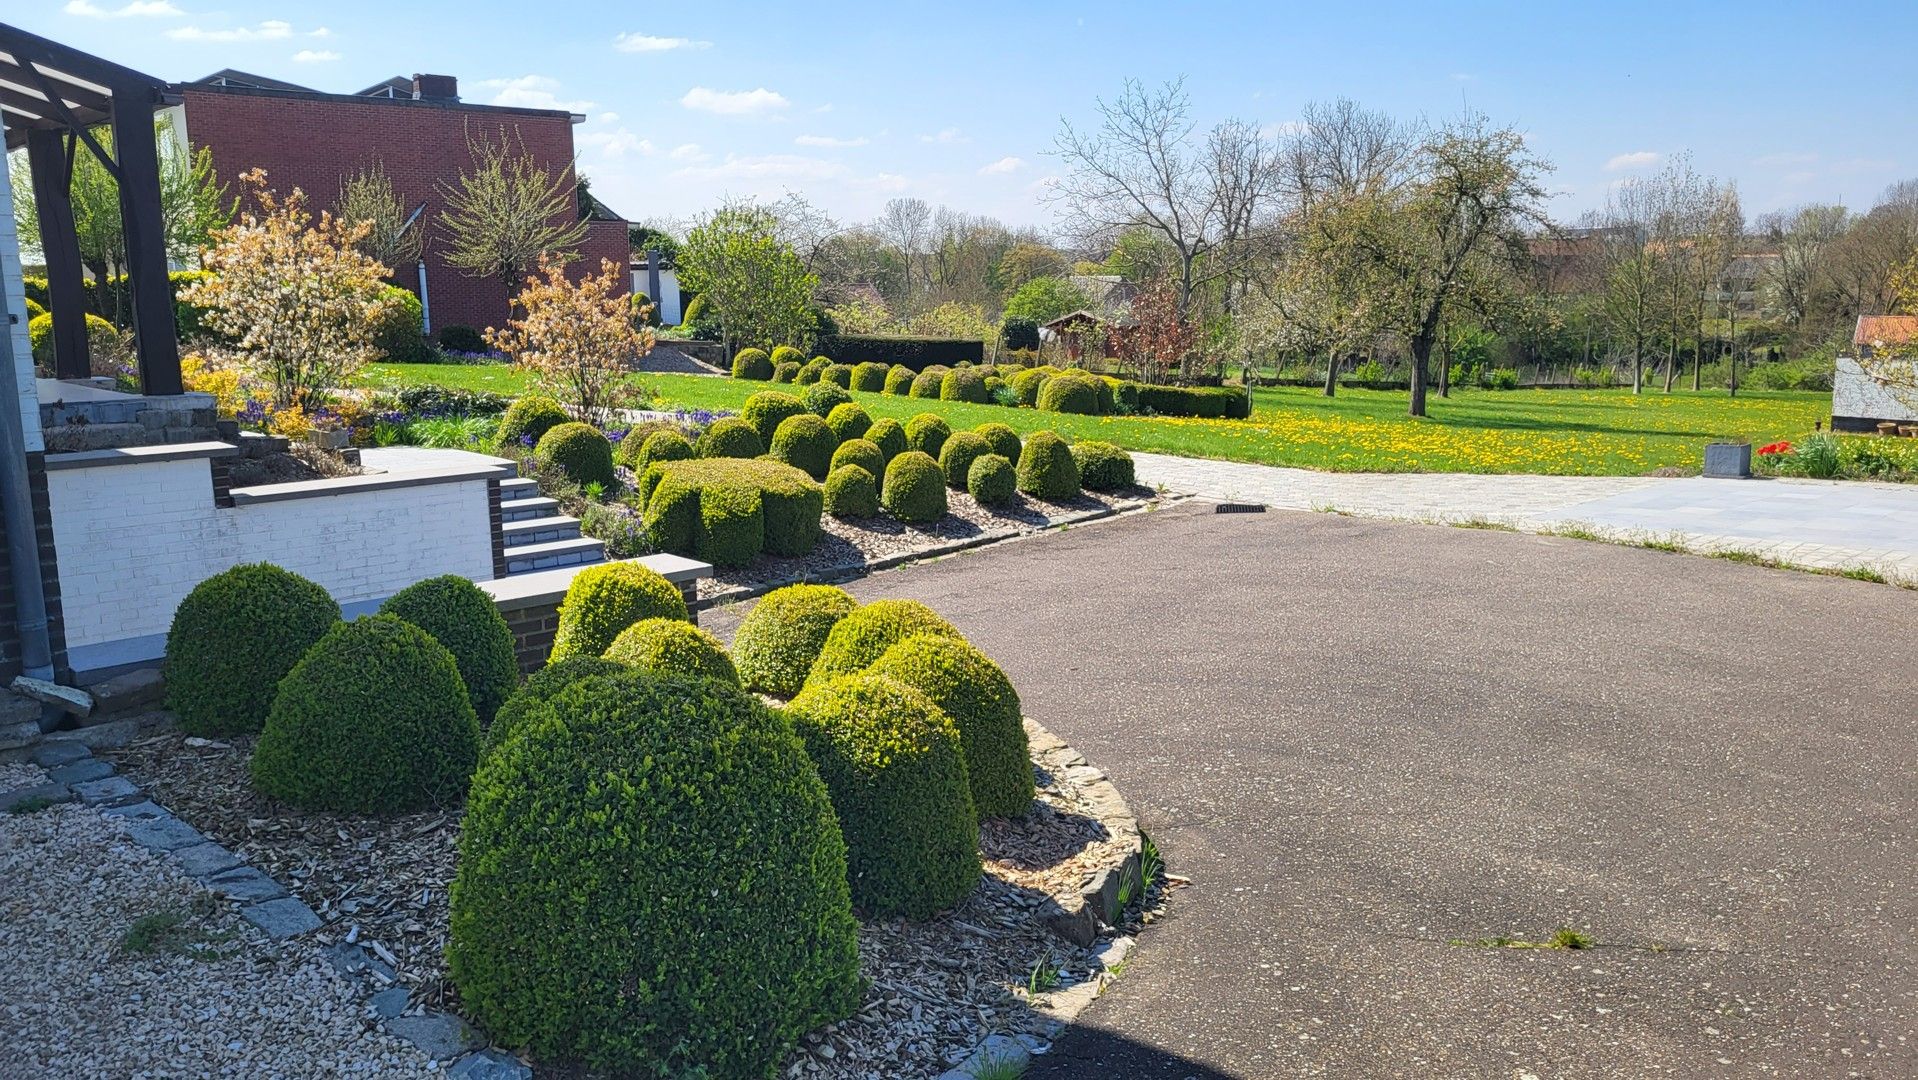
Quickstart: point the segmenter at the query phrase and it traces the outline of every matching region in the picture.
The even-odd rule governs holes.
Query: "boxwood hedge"
[[[929,455],[919,451],[907,451],[891,460],[886,467],[880,501],[892,516],[903,522],[921,524],[937,521],[949,512],[944,475],[937,462]]]
[[[879,510],[879,497],[874,474],[862,465],[845,464],[833,468],[824,486],[824,505],[826,514],[842,519],[860,519],[874,516]]]
[[[769,359],[775,364],[789,362],[803,363],[806,358],[803,351],[789,345],[782,344],[775,347],[771,352]]]
[[[341,619],[341,608],[322,586],[271,563],[239,565],[208,578],[191,590],[175,611],[166,640],[164,667],[168,706],[188,735],[209,736],[258,732],[266,721],[277,685],[303,654]]]
[[[921,602],[889,599],[863,605],[834,624],[808,676],[810,682],[863,671],[895,644],[914,634],[934,634],[960,637],[959,631]]]
[[[993,452],[978,456],[972,463],[967,474],[967,489],[974,499],[985,506],[1002,506],[1012,502],[1016,491],[1015,467],[1004,457]]]
[[[650,468],[641,488],[647,496],[643,520],[648,540],[656,549],[690,556],[719,542],[702,535],[705,519],[702,513],[703,493],[709,489],[735,490],[753,495],[760,502],[764,551],[772,555],[793,556],[808,554],[820,539],[824,492],[800,469],[769,459],[745,460],[728,458],[664,463]]]
[[[965,641],[946,635],[914,635],[890,647],[870,669],[868,674],[892,678],[926,695],[956,725],[965,759],[973,802],[980,817],[1019,817],[1029,811],[1036,787],[1018,695],[1000,666]]]
[[[835,385],[843,389],[851,389],[854,369],[851,365],[838,363],[830,363],[821,371],[820,382]]]
[[[1244,389],[1231,387],[1184,387],[1140,385],[1137,396],[1138,411],[1160,415],[1211,418],[1246,419],[1251,415],[1251,397]]]
[[[928,412],[916,414],[904,424],[907,447],[937,458],[951,432],[949,425],[938,414]]]
[[[575,575],[559,605],[556,636],[548,661],[557,662],[576,655],[601,656],[616,636],[629,625],[646,618],[663,617],[690,621],[689,612],[678,588],[654,570],[629,560],[589,566]],[[690,466],[693,462],[656,465],[654,469]]]
[[[685,620],[653,618],[636,622],[621,632],[607,649],[604,658],[662,675],[685,675],[737,684],[738,675],[722,644],[712,634]]]
[[[741,622],[733,640],[733,657],[742,683],[749,689],[786,698],[798,693],[834,626],[859,606],[843,589],[828,585],[796,584],[772,591],[759,600]]]
[[[498,708],[518,685],[519,676],[514,637],[492,598],[472,582],[458,575],[441,575],[405,587],[383,603],[379,613],[393,615],[423,629],[451,653],[468,696],[481,725],[490,724]]]
[[[1094,378],[1073,373],[1061,373],[1045,380],[1038,393],[1036,404],[1039,410],[1080,415],[1098,415],[1100,411],[1100,383]]]
[[[753,428],[760,438],[761,442],[769,446],[780,423],[791,416],[800,415],[808,411],[803,401],[798,397],[778,391],[765,391],[750,395],[742,405],[740,417]]]
[[[772,382],[777,383],[784,383],[788,384],[796,382],[798,374],[801,369],[801,364],[794,362],[785,362],[775,366]]]
[[[912,381],[908,395],[915,398],[936,399],[940,397],[940,391],[944,377],[949,369],[942,367],[932,367],[919,372]]]
[[[650,464],[659,461],[691,459],[697,455],[696,446],[679,431],[659,430],[644,436],[626,463],[636,474],[643,473]],[[630,434],[627,439],[622,441],[622,447],[633,440]]]
[[[985,404],[991,400],[984,373],[974,368],[958,368],[946,373],[942,378],[939,395],[941,399]]]
[[[765,444],[751,424],[739,417],[722,417],[717,419],[700,435],[697,456],[703,458],[756,458],[765,453]],[[669,460],[684,460],[687,458],[675,458]]]
[[[1052,431],[1039,431],[1027,436],[1017,470],[1018,491],[1041,499],[1060,500],[1071,498],[1080,493],[1080,478],[1077,464],[1065,441]]]
[[[552,698],[572,683],[591,676],[622,673],[631,669],[627,665],[602,657],[581,654],[549,663],[532,674],[502,705],[482,734],[482,755],[506,739],[515,730],[543,712]]]
[[[1135,472],[1133,460],[1125,450],[1108,442],[1085,440],[1073,444],[1069,449],[1079,471],[1082,487],[1095,491],[1118,491],[1132,488],[1135,483]]]

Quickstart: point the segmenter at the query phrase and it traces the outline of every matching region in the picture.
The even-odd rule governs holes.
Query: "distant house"
[[[1107,318],[1091,311],[1078,310],[1041,325],[1040,338],[1042,345],[1055,344],[1063,348],[1072,363],[1082,363],[1089,348],[1097,348],[1103,359],[1117,358],[1121,354],[1125,333],[1134,324],[1128,314]]]
[[[192,150],[209,149],[218,176],[225,182],[255,167],[266,170],[269,186],[282,192],[298,186],[316,211],[335,203],[344,179],[376,164],[386,171],[403,205],[420,213],[415,227],[425,230],[425,254],[419,266],[393,267],[397,282],[421,295],[431,329],[455,323],[480,327],[502,325],[510,311],[505,285],[446,264],[437,222],[444,209],[443,186],[454,182],[470,161],[469,140],[507,138],[554,173],[572,168],[575,157],[573,127],[585,117],[561,111],[463,103],[454,76],[423,74],[393,77],[351,94],[330,93],[233,69],[169,87],[181,103],[172,111],[174,134]],[[584,198],[588,234],[578,247],[578,269],[596,271],[605,258],[624,268],[632,261],[627,222],[590,195]]]
[[[1705,300],[1720,309],[1731,304],[1740,316],[1756,316],[1762,309],[1762,288],[1767,278],[1773,275],[1783,258],[1779,253],[1760,252],[1737,255],[1730,259],[1707,288]]]
[[[1106,321],[1122,320],[1128,316],[1131,302],[1139,293],[1139,286],[1126,280],[1118,275],[1091,275],[1076,274],[1068,276],[1068,281],[1085,294],[1091,303],[1090,310]]]
[[[1838,431],[1873,431],[1881,423],[1918,424],[1918,413],[1852,357],[1838,357],[1835,367],[1832,406],[1832,429]],[[1894,315],[1890,316],[1861,316],[1856,324],[1853,343],[1857,357],[1870,361],[1885,349],[1908,345],[1918,340],[1918,316]],[[1906,361],[1912,385],[1918,386],[1918,361]]]

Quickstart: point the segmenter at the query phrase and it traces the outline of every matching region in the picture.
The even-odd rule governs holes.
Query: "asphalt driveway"
[[[874,576],[850,587],[861,599],[904,595],[930,602],[1008,669],[1028,709],[1113,775],[1176,872],[1192,878],[1123,976],[1029,1077],[1371,1077],[1918,1076],[1918,750],[1918,592],[1584,541],[1284,512],[1224,516],[1192,503]],[[1578,951],[1481,947],[1480,939],[1542,940],[1562,926],[1583,930],[1597,947]],[[726,635],[738,612],[705,617]]]

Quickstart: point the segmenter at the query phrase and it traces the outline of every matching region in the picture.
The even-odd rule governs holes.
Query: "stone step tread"
[[[518,521],[553,516],[558,513],[559,505],[558,501],[550,497],[539,496],[519,499],[502,503],[502,511],[503,521]]]
[[[517,477],[500,481],[501,502],[512,502],[537,497],[539,493],[537,481],[530,478]]]
[[[550,540],[572,539],[580,536],[580,519],[567,515],[555,515],[502,522],[502,532],[509,549],[513,546]]]
[[[519,560],[589,551],[604,554],[604,542],[588,536],[570,539],[509,546],[503,550],[508,563]]]

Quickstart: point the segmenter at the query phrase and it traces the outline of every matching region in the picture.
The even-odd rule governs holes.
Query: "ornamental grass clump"
[[[992,452],[990,445],[984,437],[974,432],[962,431],[952,435],[944,442],[939,457],[939,464],[946,478],[947,485],[956,490],[966,490],[970,467],[976,459]]]
[[[722,644],[710,633],[689,622],[676,619],[653,618],[639,621],[620,633],[606,651],[603,658],[662,675],[685,675],[737,684],[738,675]]]
[[[452,654],[469,700],[482,726],[491,723],[498,708],[515,689],[520,681],[513,634],[491,597],[471,581],[456,575],[444,575],[415,583],[399,591],[381,605],[379,613],[396,616],[424,630]]]
[[[545,395],[527,394],[513,401],[502,415],[496,431],[496,438],[503,447],[515,444],[534,445],[552,428],[568,422],[572,419],[557,401]]]
[[[786,708],[828,790],[846,842],[848,875],[853,905],[872,916],[923,919],[958,903],[978,884],[981,874],[978,825],[959,736],[952,722],[928,697],[893,679],[851,674],[806,687]]]
[[[658,617],[690,621],[690,615],[678,588],[657,572],[633,562],[616,562],[590,566],[575,575],[559,605],[557,631],[548,662],[557,662],[576,655],[601,656],[621,631],[639,620]]]
[[[826,419],[836,438],[843,442],[847,440],[863,438],[874,422],[871,417],[864,408],[853,402],[848,401],[835,406],[826,414]]]
[[[944,474],[935,460],[929,455],[919,451],[908,451],[890,460],[885,470],[880,502],[891,515],[904,523],[923,524],[937,521],[946,516],[949,511]]]
[[[1088,440],[1075,443],[1068,449],[1079,469],[1081,484],[1087,490],[1106,492],[1121,491],[1135,486],[1135,470],[1133,460],[1125,450],[1112,443]]]
[[[765,444],[751,424],[739,417],[723,417],[716,420],[701,434],[696,447],[698,458],[755,458],[766,452]]]
[[[568,422],[554,427],[539,439],[535,448],[534,456],[539,465],[561,469],[569,480],[579,485],[598,484],[611,489],[618,483],[613,461],[612,445],[605,435],[592,425],[579,422]]]
[[[847,390],[834,382],[821,380],[808,388],[802,398],[808,410],[822,418],[828,417],[838,406],[852,403],[853,399]]]
[[[424,630],[394,615],[372,615],[347,623],[336,623],[300,660],[282,681],[250,763],[254,783],[265,794],[298,807],[346,813],[389,814],[453,805],[464,794],[478,755],[479,724],[452,654]]]
[[[341,619],[341,608],[322,586],[267,562],[237,566],[206,579],[189,592],[175,611],[167,637],[164,666],[168,709],[175,713],[183,730],[194,736],[215,736],[258,732],[272,707],[276,687],[303,654]]]
[[[974,459],[967,475],[967,489],[974,499],[984,506],[995,507],[1007,505],[1013,502],[1016,494],[1016,470],[1009,460],[997,453],[989,453]]]
[[[1038,498],[1055,501],[1072,498],[1080,494],[1080,478],[1077,464],[1065,441],[1052,431],[1039,431],[1027,437],[1017,469],[1017,486],[1019,491]]]
[[[772,591],[758,601],[742,621],[733,639],[733,659],[743,685],[754,691],[788,698],[799,692],[835,625],[858,608],[856,601],[842,589],[831,585],[797,584]]]
[[[766,391],[753,394],[747,398],[741,409],[740,418],[750,425],[759,436],[762,443],[769,446],[779,425],[787,418],[809,412],[804,403],[799,397],[777,391]]]
[[[787,418],[781,422],[768,448],[772,458],[801,469],[816,480],[823,480],[829,471],[832,455],[839,442],[821,416],[807,413]]]
[[[840,466],[850,464],[859,466],[875,477],[883,476],[886,460],[885,455],[877,445],[863,438],[850,438],[840,444],[833,453],[830,465],[836,471]]]
[[[1017,433],[1008,425],[996,422],[987,422],[976,426],[972,430],[986,439],[991,448],[992,453],[1002,456],[1015,465],[1021,456],[1022,443]]]
[[[861,519],[874,516],[879,511],[879,498],[876,481],[873,473],[861,465],[847,464],[833,468],[824,486],[824,505],[826,513],[838,519]]]
[[[917,374],[913,370],[903,365],[894,365],[887,370],[883,387],[884,393],[895,396],[908,396]]]
[[[837,622],[821,648],[807,679],[809,683],[841,675],[862,672],[898,642],[917,633],[961,637],[958,630],[921,602],[909,600],[880,600],[860,607]]]
[[[733,359],[731,370],[734,378],[761,381],[767,381],[773,378],[774,362],[765,351],[757,348],[746,348],[740,350]]]
[[[958,730],[974,804],[980,817],[1020,817],[1030,809],[1036,785],[1018,696],[1002,669],[980,651],[959,638],[942,635],[914,635],[890,647],[869,670],[869,674],[892,678],[923,693],[951,719]]]
[[[910,418],[904,426],[908,449],[919,451],[937,458],[951,432],[950,426],[939,415],[932,413],[920,413]]]
[[[489,754],[472,782],[449,899],[447,962],[465,1012],[500,1044],[611,1076],[770,1077],[803,1034],[852,1014],[861,998],[855,923],[849,899],[844,842],[827,792],[791,725],[739,689],[721,682],[632,672],[584,679],[566,688]]]
[[[903,426],[897,421],[891,418],[879,418],[867,430],[863,438],[879,447],[887,462],[910,448]]]

